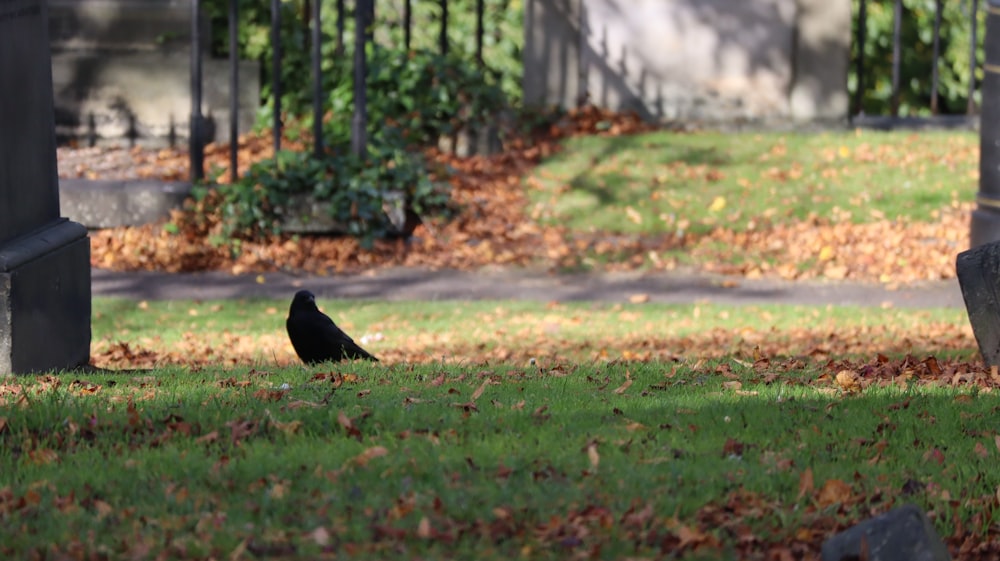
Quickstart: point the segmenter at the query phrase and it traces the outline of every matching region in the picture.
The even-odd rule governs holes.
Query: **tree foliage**
[[[970,71],[970,45],[972,38],[973,0],[942,1],[938,93],[939,113],[950,114],[965,113],[968,102],[969,80],[974,78],[978,84],[982,77],[982,48],[985,29],[985,12],[980,9],[976,15],[976,72]],[[900,87],[899,110],[902,115],[925,115],[931,113],[934,25],[937,0],[903,0],[900,36]],[[892,102],[892,83],[894,0],[869,0],[866,4],[863,83],[864,95],[861,109],[867,114],[889,114]],[[853,35],[852,62],[857,61],[858,49],[859,3],[855,3],[852,30]],[[858,84],[857,68],[852,64],[848,86],[852,96],[852,113],[858,113],[860,108],[853,106]],[[974,95],[974,102],[979,102],[978,90]]]

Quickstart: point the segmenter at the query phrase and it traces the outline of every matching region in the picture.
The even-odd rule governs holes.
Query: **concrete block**
[[[53,53],[52,62],[56,115],[56,130],[60,138],[86,139],[93,135],[99,143],[126,142],[150,146],[161,146],[188,138],[191,107],[190,84],[190,56],[187,48],[152,52],[105,53],[86,51]],[[203,59],[203,114],[209,123],[209,134],[203,139],[207,142],[228,141],[229,121],[229,69],[227,61],[207,58]],[[239,106],[237,118],[240,131],[247,132],[253,128],[259,103],[259,64],[254,61],[241,61],[240,66]]]
[[[956,259],[956,271],[970,322],[982,356],[986,364],[1000,366],[1000,242],[990,242],[959,253]]]
[[[946,547],[937,534],[931,522],[920,508],[910,503],[865,521],[828,539],[822,546],[821,561],[844,561],[862,559],[870,561],[950,561],[951,557]],[[862,541],[866,542],[867,556],[862,556]]]
[[[89,362],[91,337],[90,246],[86,231],[81,225],[60,218],[47,227],[26,236],[0,246],[0,375],[59,370],[85,365]]]
[[[792,59],[793,73],[789,98],[791,116],[797,120],[846,120],[849,110],[847,83],[852,20],[852,3],[845,1],[817,0],[798,0],[795,23],[796,33]]]
[[[191,192],[191,184],[186,182],[164,182],[148,180],[105,180],[61,179],[59,192],[61,209],[63,215],[92,229],[132,226],[153,223],[169,218],[171,210],[181,208]]]

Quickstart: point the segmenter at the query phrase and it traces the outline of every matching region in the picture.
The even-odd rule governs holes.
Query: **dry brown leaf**
[[[851,393],[855,393],[861,391],[860,380],[860,376],[855,372],[851,370],[841,370],[836,375],[835,379],[836,383],[844,392]]]
[[[829,479],[824,484],[818,493],[817,500],[820,506],[824,508],[838,503],[843,504],[849,502],[852,496],[852,490],[850,485],[839,479]]]
[[[352,459],[353,463],[364,468],[373,459],[385,456],[388,454],[388,449],[382,446],[376,446],[367,449],[357,456]]]
[[[485,379],[482,383],[471,395],[470,399],[474,402],[482,395],[485,390],[486,386],[490,384],[489,379]]]
[[[620,395],[624,393],[633,383],[630,372],[626,370],[626,379],[624,383],[620,386],[613,390],[613,393]]]

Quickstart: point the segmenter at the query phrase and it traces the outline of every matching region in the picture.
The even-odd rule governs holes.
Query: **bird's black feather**
[[[286,322],[286,328],[291,342],[299,358],[309,365],[329,361],[340,361],[346,359],[361,359],[378,361],[378,359],[360,347],[327,316],[316,307],[314,294],[307,290],[301,290],[296,293],[291,304]]]

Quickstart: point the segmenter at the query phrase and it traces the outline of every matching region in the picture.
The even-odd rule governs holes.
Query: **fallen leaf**
[[[360,442],[362,439],[362,435],[359,429],[356,428],[351,418],[349,418],[343,410],[339,410],[337,418],[338,424],[343,427],[348,435],[356,439]]]
[[[624,393],[633,383],[631,376],[629,371],[626,371],[626,379],[624,383],[620,386],[613,390],[613,393],[620,395]]]
[[[289,436],[296,434],[304,423],[300,420],[294,420],[287,422],[280,422],[272,419],[271,424],[280,431]]]
[[[989,453],[985,446],[980,442],[977,442],[974,448],[975,454],[981,458],[986,459],[989,455]]]
[[[220,435],[218,431],[212,431],[204,435],[195,439],[195,442],[199,444],[209,444],[214,442],[218,440]]]
[[[59,456],[56,451],[49,449],[37,449],[28,451],[28,456],[33,464],[44,465],[52,463],[58,460]]]
[[[475,390],[471,396],[471,401],[476,401],[483,393],[486,387],[490,383],[489,379],[483,381],[481,385]]]
[[[380,446],[376,446],[367,449],[357,456],[356,456],[351,460],[357,465],[363,467],[367,465],[372,460],[376,458],[386,456],[388,452],[387,448]]]
[[[596,470],[600,462],[600,458],[599,454],[597,450],[597,444],[594,442],[592,442],[587,445],[586,449],[589,461],[592,467]]]
[[[923,456],[923,461],[933,461],[939,465],[943,465],[945,460],[943,452],[937,448],[932,448],[926,452]]]
[[[807,467],[800,475],[799,488],[797,499],[801,499],[806,496],[811,496],[814,490],[814,479],[811,467]]]
[[[331,542],[332,534],[325,528],[321,526],[308,533],[308,535],[316,545],[323,547],[328,546]]]
[[[838,386],[844,391],[848,393],[854,393],[860,391],[860,376],[855,372],[851,370],[841,370],[836,375],[835,380]]]
[[[269,489],[267,494],[270,498],[279,500],[284,498],[288,492],[288,485],[283,482],[279,482],[274,485]]]
[[[112,514],[114,510],[112,506],[108,503],[104,501],[99,499],[95,499],[92,503],[97,515],[98,520],[102,520]]]
[[[824,508],[839,503],[841,504],[849,502],[852,492],[850,485],[839,479],[828,479],[818,493],[817,500],[820,506]]]
[[[417,536],[422,539],[430,539],[432,536],[432,531],[430,521],[425,515],[420,520],[418,524],[417,531]]]

